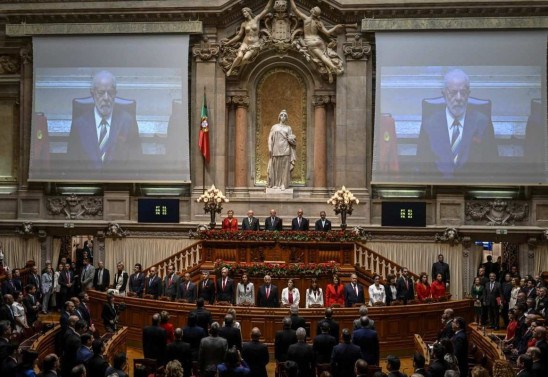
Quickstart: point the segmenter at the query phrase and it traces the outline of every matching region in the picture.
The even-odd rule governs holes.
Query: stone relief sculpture
[[[262,46],[260,37],[260,22],[261,20],[272,6],[273,0],[269,0],[266,6],[262,12],[256,16],[254,16],[250,8],[246,7],[242,8],[242,13],[245,19],[236,35],[230,39],[221,41],[223,46],[230,46],[234,49],[237,42],[241,40],[241,41],[236,51],[229,51],[236,56],[232,60],[227,72],[227,76],[231,76],[239,71],[240,67],[253,61],[257,56]]]
[[[485,222],[485,225],[513,225],[517,222],[523,221],[527,218],[528,212],[528,204],[524,202],[508,202],[504,200],[497,199],[492,201],[472,201],[466,203],[466,212],[467,220],[471,220]]]
[[[296,47],[305,57],[308,61],[312,61],[320,68],[320,72],[325,69],[329,78],[329,82],[333,82],[333,74],[338,75],[343,73],[343,69],[342,60],[335,51],[336,47],[336,40],[331,38],[335,32],[344,28],[344,25],[337,25],[330,29],[326,28],[320,18],[321,12],[320,7],[313,7],[310,11],[310,16],[306,15],[297,8],[294,0],[290,0],[293,11],[303,20],[304,26],[304,37],[301,37],[293,42]],[[327,45],[324,38],[328,39]]]
[[[219,63],[228,76],[237,75],[243,66],[253,62],[257,57],[260,51],[264,49],[276,49],[282,58],[291,49],[298,51],[313,65],[320,75],[332,82],[335,76],[342,74],[344,70],[342,58],[336,53],[337,43],[333,36],[345,26],[337,25],[330,29],[326,28],[320,18],[321,12],[320,7],[312,7],[309,17],[296,7],[294,0],[290,0],[292,9],[298,17],[288,12],[288,0],[275,0],[273,8],[274,13],[268,13],[274,0],[270,0],[260,14],[253,16],[250,8],[243,8],[242,12],[245,19],[236,35],[229,39],[223,39],[221,46],[221,57]]]
[[[268,180],[267,187],[277,189],[284,190],[288,187],[291,180],[290,175],[294,167],[296,159],[296,137],[292,132],[291,127],[287,124],[288,120],[288,115],[286,110],[282,110],[278,117],[279,123],[273,125],[268,136],[268,140],[269,160],[267,170]]]
[[[460,243],[462,237],[459,234],[457,229],[455,228],[446,228],[442,234],[439,234],[439,233],[435,235],[435,241],[438,242],[445,242],[450,244],[451,245],[455,245],[459,243]]]
[[[64,215],[66,219],[80,219],[86,217],[98,217],[102,216],[103,208],[103,201],[101,197],[88,196],[76,196],[74,193],[68,196],[53,197],[47,198],[46,207],[49,215],[55,216],[60,215]]]
[[[123,229],[119,224],[112,222],[110,223],[109,223],[107,228],[106,235],[108,237],[116,238],[120,238],[125,237],[129,235],[129,232]]]

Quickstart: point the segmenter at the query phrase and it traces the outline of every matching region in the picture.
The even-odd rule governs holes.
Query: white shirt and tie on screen
[[[97,136],[98,144],[101,156],[101,160],[104,162],[106,154],[107,146],[110,133],[110,126],[112,118],[112,114],[108,117],[104,118],[95,110],[95,119],[97,127]]]
[[[447,122],[448,127],[449,137],[451,148],[453,155],[453,163],[457,164],[459,156],[459,149],[460,143],[462,139],[462,129],[464,121],[464,115],[460,118],[453,117],[449,110],[446,110]]]

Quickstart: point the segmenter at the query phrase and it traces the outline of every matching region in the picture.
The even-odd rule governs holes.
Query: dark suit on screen
[[[303,217],[300,219],[300,223],[299,224],[299,220],[297,217],[292,219],[292,221],[291,230],[296,231],[308,231],[309,229],[309,221],[308,219]]]
[[[446,111],[445,107],[423,120],[421,127],[417,149],[417,156],[422,180],[435,179],[455,179],[461,177],[469,177],[477,180],[480,175],[489,175],[490,170],[486,171],[482,167],[492,167],[497,162],[498,156],[497,146],[495,140],[493,126],[490,119],[482,113],[468,106],[465,116],[457,163],[454,164],[447,124]]]

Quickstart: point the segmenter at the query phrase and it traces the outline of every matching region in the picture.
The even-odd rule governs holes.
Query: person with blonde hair
[[[165,371],[165,377],[183,377],[183,371],[184,373],[181,363],[177,360],[172,360],[166,364]]]
[[[511,364],[506,360],[495,360],[493,366],[492,373],[493,377],[515,377],[516,373],[513,368]]]
[[[482,366],[478,365],[477,365],[473,367],[471,371],[471,376],[474,377],[489,377],[489,373],[487,369]]]

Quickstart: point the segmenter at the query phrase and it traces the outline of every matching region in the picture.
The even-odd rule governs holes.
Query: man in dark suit
[[[59,273],[58,283],[60,287],[60,293],[61,301],[64,302],[68,300],[72,295],[74,291],[75,277],[73,271],[70,270],[70,264],[66,263],[64,266],[64,270]]]
[[[28,278],[28,284],[30,284],[36,287],[36,292],[35,290],[33,294],[38,302],[40,302],[41,298],[41,278],[40,274],[36,265],[35,264],[32,268],[31,273]]]
[[[90,91],[95,104],[93,111],[83,114],[76,119],[73,119],[68,143],[67,161],[78,164],[78,170],[82,172],[99,171],[107,171],[120,174],[121,169],[126,168],[128,163],[133,164],[140,159],[142,153],[138,127],[132,116],[123,109],[115,104],[116,91],[116,77],[109,71],[99,71],[93,78],[92,87]]]
[[[64,377],[69,377],[73,367],[77,365],[77,352],[81,345],[81,334],[85,332],[85,324],[83,320],[79,320],[77,316],[71,315],[68,321],[68,326],[65,332],[63,340],[63,349],[64,351],[63,356],[62,371],[61,375]]]
[[[245,217],[242,221],[242,230],[245,231],[259,231],[260,229],[259,221],[258,219],[254,217],[254,211],[252,210],[248,210],[247,213],[247,217]]]
[[[321,331],[313,340],[313,349],[315,353],[315,359],[318,364],[329,364],[331,361],[331,356],[334,348],[338,343],[337,339],[330,335],[329,332],[330,328],[328,323],[322,321],[321,327]]]
[[[156,271],[156,267],[151,267],[149,271],[149,275],[147,280],[146,278],[145,286],[145,290],[146,294],[151,295],[156,299],[158,298],[161,293],[161,280],[157,275]]]
[[[271,275],[265,275],[264,280],[264,284],[260,286],[257,295],[257,307],[270,307],[274,308],[279,307],[278,290],[276,286],[271,283]]]
[[[39,302],[36,298],[35,293],[36,288],[33,284],[28,284],[25,288],[26,293],[23,299],[23,306],[25,307],[25,311],[27,319],[27,324],[31,327],[38,318],[38,314],[41,306]]]
[[[280,231],[283,229],[282,220],[281,218],[277,217],[276,212],[274,209],[270,209],[270,216],[265,219],[265,230],[268,231]]]
[[[444,338],[446,338],[450,339],[453,337],[454,333],[453,326],[452,328],[452,323],[454,319],[454,313],[453,309],[449,308],[445,309],[442,315],[442,326],[443,326],[440,330],[438,334],[438,338],[437,339],[438,341]]]
[[[308,219],[303,217],[303,211],[302,209],[298,209],[297,213],[297,217],[293,219],[292,220],[291,230],[296,231],[308,231],[309,229],[309,221]]]
[[[183,280],[180,284],[179,290],[180,294],[180,298],[184,300],[189,303],[194,303],[196,299],[196,286],[191,280],[190,272],[189,274],[188,272],[184,274],[184,276]]]
[[[180,280],[179,276],[175,272],[175,266],[172,264],[170,264],[167,269],[167,273],[163,280],[163,296],[168,297],[173,300],[178,298],[179,294],[178,289],[179,291],[179,286]]]
[[[202,278],[198,286],[198,298],[202,298],[210,304],[214,304],[215,300],[215,287],[214,282],[210,279],[210,275],[209,271],[205,270],[202,273]]]
[[[104,342],[100,339],[95,339],[92,343],[92,347],[93,355],[88,361],[86,366],[87,372],[87,377],[104,377],[106,370],[109,366],[103,355],[105,351],[105,347]]]
[[[351,333],[349,329],[345,328],[342,331],[342,343],[336,345],[333,349],[331,360],[331,370],[334,377],[341,377],[352,376],[354,371],[354,366],[357,360],[361,358],[361,348],[358,346],[351,343]]]
[[[448,180],[457,179],[461,177],[476,178],[478,165],[485,166],[497,162],[498,154],[492,122],[487,116],[468,105],[470,90],[469,77],[461,70],[455,69],[445,75],[442,93],[445,99],[446,108],[433,113],[422,121],[417,149],[417,157],[421,174],[434,180],[439,179]]]
[[[500,283],[496,281],[496,274],[492,272],[489,276],[489,282],[485,286],[484,301],[484,305],[487,311],[490,324],[490,328],[499,329],[499,308],[500,304],[501,290]]]
[[[548,342],[546,338],[547,331],[545,326],[536,326],[533,331],[533,336],[536,340],[535,347],[539,349],[541,353],[540,357],[544,362],[544,369],[548,371]]]
[[[203,338],[200,343],[199,352],[198,363],[201,377],[212,377],[216,375],[217,369],[217,365],[223,362],[227,347],[227,340],[218,336],[220,327],[218,323],[215,322],[211,324],[210,332],[210,336]]]
[[[532,359],[529,355],[525,354],[521,354],[523,355],[518,356],[517,361],[516,363],[519,371],[516,375],[516,377],[533,377],[532,370],[533,363]]]
[[[379,365],[380,352],[379,345],[379,339],[376,331],[368,328],[369,323],[369,319],[366,317],[361,317],[361,323],[362,327],[354,331],[352,335],[352,343],[359,346],[362,352],[362,358],[370,365]]]
[[[442,280],[446,285],[449,284],[450,278],[450,271],[449,266],[448,264],[444,262],[444,258],[443,254],[439,254],[438,257],[438,261],[433,263],[432,268],[432,273],[431,277],[433,282],[436,278],[437,274],[441,274],[442,276]]]
[[[330,231],[331,229],[331,221],[327,219],[326,218],[326,212],[321,210],[320,215],[320,219],[318,219],[315,223],[315,230],[318,231]]]
[[[183,368],[184,372],[184,377],[190,377],[192,370],[192,353],[190,344],[183,341],[183,330],[180,328],[176,328],[174,331],[174,336],[175,338],[173,342],[167,345],[166,350],[166,363],[173,360],[178,360]]]
[[[59,357],[54,353],[52,353],[45,356],[42,363],[42,368],[41,377],[57,377],[57,371],[59,370],[60,366],[60,362]],[[90,376],[92,375],[88,374],[86,375],[92,377]]]
[[[151,326],[146,326],[143,330],[142,342],[143,348],[143,353],[145,358],[156,359],[161,364],[165,358],[166,354],[166,345],[167,337],[165,329],[159,326],[160,322],[160,313],[155,313],[152,317],[152,322]]]
[[[363,305],[365,302],[364,289],[362,285],[358,283],[357,279],[357,275],[353,273],[351,276],[351,282],[345,285],[344,289],[345,305],[347,307],[351,307],[358,303]]]
[[[0,321],[4,321],[4,320],[9,322],[12,330],[15,329],[16,324],[14,314],[12,309],[12,305],[14,301],[13,296],[9,294],[7,294],[3,296],[4,302],[5,303],[0,306]]]
[[[274,345],[275,349],[275,358],[277,362],[285,362],[287,359],[287,353],[289,346],[297,342],[296,331],[291,329],[292,322],[290,317],[285,317],[283,320],[283,329],[276,332]]]
[[[1,287],[2,292],[2,296],[8,294],[13,295],[14,292],[17,291],[21,292],[21,290],[17,289],[16,284],[12,273],[9,269],[6,274],[6,278],[3,282]]]
[[[306,330],[303,328],[299,328],[296,332],[297,339],[297,343],[290,345],[287,352],[287,360],[293,361],[298,364],[299,377],[313,377],[316,375],[315,370],[315,355],[312,346],[305,342],[306,334]]]
[[[196,325],[202,327],[206,335],[208,333],[209,325],[212,323],[211,314],[209,311],[204,308],[204,299],[200,297],[196,301],[196,309],[195,309],[189,313],[196,316]]]
[[[292,322],[291,327],[291,329],[295,330],[295,331],[300,327],[306,328],[306,322],[304,318],[299,316],[299,307],[294,304],[290,306],[290,317]]]
[[[250,369],[250,373],[249,376],[258,377],[267,377],[266,367],[269,362],[269,355],[268,348],[265,344],[260,342],[261,333],[258,327],[254,327],[251,332],[251,341],[243,344],[241,356],[247,363]]]
[[[430,377],[430,373],[425,369],[425,365],[426,361],[424,356],[420,353],[417,350],[414,354],[413,359],[414,374],[419,374],[425,377]]]
[[[206,337],[206,332],[202,327],[197,325],[197,316],[195,311],[189,312],[187,325],[183,329],[183,341],[191,345],[192,355],[192,360],[197,362],[198,358],[198,352],[200,343],[202,338]]]
[[[408,269],[404,267],[402,271],[402,275],[398,279],[396,283],[397,295],[397,300],[402,300],[405,305],[408,300],[414,300],[414,284],[412,278],[408,274]]]
[[[10,343],[5,346],[6,357],[0,360],[0,374],[4,377],[14,377],[17,375],[16,371],[18,363],[18,355],[19,343]]]
[[[445,371],[449,369],[449,365],[444,359],[445,353],[445,349],[441,343],[435,342],[432,348],[432,357],[431,362],[429,366],[428,371],[431,377],[444,377]]]
[[[117,329],[118,315],[116,307],[114,300],[114,294],[108,292],[107,297],[107,301],[103,305],[101,316],[106,332],[115,332]]]
[[[234,319],[232,314],[225,314],[224,325],[220,328],[219,335],[220,336],[226,339],[228,344],[228,348],[232,348],[234,346],[241,351],[242,347],[242,337],[241,330],[234,326]]]
[[[8,345],[10,344],[10,340],[12,332],[12,328],[10,322],[7,320],[0,320],[0,363],[8,356],[9,352]]]
[[[454,350],[454,354],[458,360],[459,370],[467,370],[468,366],[468,343],[466,333],[466,325],[464,319],[461,317],[456,317],[452,323],[453,329],[455,333],[451,340]]]
[[[99,260],[97,269],[95,269],[93,284],[93,286],[96,290],[101,291],[106,291],[110,283],[110,274],[108,269],[104,268],[104,262]]]
[[[325,309],[325,316],[322,320],[318,321],[317,325],[316,334],[320,334],[321,332],[321,327],[325,322],[329,327],[329,331],[327,332],[337,340],[339,337],[339,325],[337,321],[333,320],[332,315],[333,317],[333,309],[329,307]]]
[[[139,262],[134,265],[134,273],[130,275],[129,279],[129,283],[128,287],[129,291],[136,295],[138,297],[142,297],[144,289],[145,276],[142,272],[142,266]]]
[[[234,305],[235,299],[235,293],[234,280],[228,277],[228,268],[224,266],[221,270],[221,275],[220,279],[217,279],[216,284],[216,302],[228,302]]]

